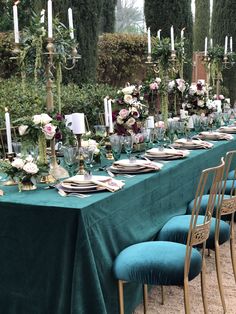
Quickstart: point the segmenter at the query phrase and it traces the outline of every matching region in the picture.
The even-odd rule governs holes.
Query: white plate
[[[63,182],[68,183],[70,183],[81,184],[83,187],[89,185],[94,185],[93,180],[104,182],[111,179],[107,176],[95,176],[97,175],[90,177],[92,178],[87,178],[83,175],[77,175],[75,176],[74,176],[64,180]]]
[[[100,191],[106,190],[106,188],[104,187],[93,186],[85,187],[65,187],[61,185],[59,185],[58,188],[63,190],[64,191],[68,193],[72,192],[85,193],[99,192]]]
[[[190,152],[186,150],[181,150],[169,149],[165,148],[162,150],[161,150],[158,148],[153,148],[149,150],[147,150],[147,155],[155,157],[167,157],[165,156],[172,157],[177,157],[181,158],[182,157],[186,157]]]
[[[66,188],[74,190],[82,189],[86,190],[87,189],[95,188],[98,186],[93,184],[89,185],[80,185],[67,182],[61,182],[61,186],[64,188]]]

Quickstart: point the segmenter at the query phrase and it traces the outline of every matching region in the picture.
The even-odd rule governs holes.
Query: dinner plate
[[[179,158],[183,158],[189,155],[190,152],[186,150],[181,150],[169,149],[165,148],[162,150],[161,150],[158,148],[153,148],[149,150],[148,149],[145,155],[146,156],[157,158],[173,158],[177,159]]]
[[[236,133],[236,127],[234,126],[230,126],[232,127],[229,126],[227,127],[223,127],[219,128],[219,132],[227,133],[234,134]]]
[[[92,188],[96,188],[98,186],[94,184],[92,186],[92,184],[90,185],[85,185],[85,186],[72,183],[66,182],[61,182],[61,186],[64,188],[68,188],[73,190],[82,189],[87,190]]]
[[[147,161],[143,160],[134,160],[124,159],[116,161],[112,165],[119,166],[130,168],[136,168],[143,167],[146,163],[147,165]]]
[[[89,186],[94,185],[93,180],[104,182],[110,179],[110,177],[106,176],[95,176],[97,175],[90,177],[92,178],[88,178],[83,175],[78,175],[71,177],[64,180],[63,182],[68,183],[74,183],[80,185],[84,187],[85,186]]]
[[[140,169],[133,171],[130,169],[126,170],[118,168],[116,168],[112,166],[111,166],[107,169],[109,170],[113,173],[120,174],[140,174],[147,173],[155,171],[160,171],[157,169],[146,168]]]
[[[96,184],[96,186],[86,187],[76,187],[70,188],[72,187],[68,187],[62,186],[61,184],[57,186],[58,189],[62,189],[64,191],[68,193],[78,192],[79,193],[90,193],[102,191],[106,190],[106,188],[104,187],[99,186],[99,188]]]
[[[207,138],[211,140],[224,140],[231,139],[232,135],[221,132],[222,133],[218,132],[207,132],[207,131],[199,133],[200,138],[202,135],[205,138]]]

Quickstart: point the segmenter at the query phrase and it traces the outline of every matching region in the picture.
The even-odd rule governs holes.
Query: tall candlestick
[[[157,33],[157,36],[159,40],[160,41],[161,36],[160,38],[161,29],[159,29]]]
[[[181,41],[183,41],[184,37],[184,32],[185,28],[184,27],[181,31]]]
[[[210,38],[210,48],[213,48],[213,40],[214,39]]]
[[[48,0],[48,38],[53,38],[53,32],[52,17],[52,1],[50,0]]]
[[[225,36],[225,48],[224,53],[226,56],[228,49],[228,36]]]
[[[230,40],[230,51],[232,54],[233,50],[233,40],[231,35]]]
[[[108,100],[106,96],[104,99],[104,110],[105,124],[106,127],[109,127],[109,123],[108,110]]]
[[[69,29],[71,39],[74,39],[74,33],[73,20],[72,9],[70,8],[68,9],[68,13]]]
[[[45,20],[45,11],[46,10],[42,9],[40,15],[40,23],[43,24],[44,24]]]
[[[12,153],[12,144],[11,131],[10,116],[7,108],[5,108],[5,119],[6,133],[7,141],[8,153]]]
[[[171,28],[171,50],[174,51],[175,50],[174,47],[174,29],[172,25]]]
[[[113,133],[113,124],[112,115],[112,111],[111,100],[108,100],[108,109],[109,123],[109,132],[112,133]]]
[[[205,46],[204,55],[206,58],[207,54],[207,48],[208,40],[206,36],[205,38]]]
[[[151,54],[151,39],[150,26],[147,31],[148,37],[148,54]]]
[[[13,7],[13,17],[14,27],[14,31],[15,43],[19,43],[19,34],[18,19],[18,14],[17,5],[16,3]]]

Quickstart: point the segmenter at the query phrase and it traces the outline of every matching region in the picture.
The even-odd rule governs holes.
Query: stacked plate
[[[104,190],[107,188],[103,186],[96,183],[105,183],[112,179],[111,178],[106,176],[93,176],[90,178],[86,178],[86,176],[82,175],[76,175],[76,176],[66,179],[60,183],[59,188],[68,193],[74,192],[83,193],[90,193],[99,191]]]
[[[175,148],[181,149],[180,148],[192,150],[199,149],[208,149],[213,147],[214,145],[211,143],[205,141],[199,140],[201,139],[197,140],[191,139],[193,140],[181,139],[177,139],[172,146]]]
[[[236,126],[232,125],[230,126],[224,126],[218,129],[219,132],[227,133],[236,134]]]
[[[170,149],[165,148],[162,150],[161,150],[157,148],[153,148],[149,150],[148,149],[144,156],[152,160],[152,159],[169,160],[181,159],[186,157],[188,156],[190,152],[188,150],[184,150]]]
[[[112,165],[109,169],[110,171],[114,173],[127,174],[134,174],[145,173],[153,171],[159,171],[163,166],[162,164],[149,161],[145,160],[134,160],[124,159],[114,162]]]
[[[233,136],[230,134],[223,133],[219,132],[206,132],[208,131],[199,133],[198,137],[201,139],[206,139],[218,141],[216,140],[229,140],[233,139]]]

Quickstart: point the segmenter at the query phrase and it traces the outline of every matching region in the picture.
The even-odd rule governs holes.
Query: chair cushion
[[[229,172],[228,175],[228,180],[233,180],[234,178],[235,170],[233,170]]]
[[[190,223],[191,215],[179,215],[181,216],[176,216],[169,220],[163,227],[160,231],[157,236],[157,241],[168,241],[186,244],[189,228]],[[230,237],[230,227],[225,221],[220,221],[219,244],[225,243]],[[215,231],[215,227],[216,219],[212,218],[209,237],[206,243],[206,248],[213,249],[215,246],[214,241]],[[198,216],[198,223],[200,224],[204,221],[204,216]]]
[[[199,215],[205,215],[205,212],[207,207],[209,196],[210,195],[204,195],[202,196],[201,207],[199,213]],[[186,213],[187,215],[191,215],[194,205],[194,200],[192,200],[188,205]],[[220,218],[225,221],[229,221],[231,219],[231,215],[225,215]],[[217,216],[216,215],[216,207],[215,205],[213,212],[213,217]],[[229,199],[230,197],[230,195],[224,195],[224,199]],[[218,197],[217,195],[215,204],[217,204],[217,201]]]
[[[185,245],[177,243],[157,241],[152,241],[148,242],[145,242],[133,245],[123,250],[117,257],[114,263],[113,268],[114,274],[117,279],[126,281],[152,285],[183,285],[184,277],[184,268],[186,249]],[[201,272],[202,264],[202,258],[200,253],[196,249],[192,249],[190,269],[189,276],[189,280],[191,280],[197,276]]]

